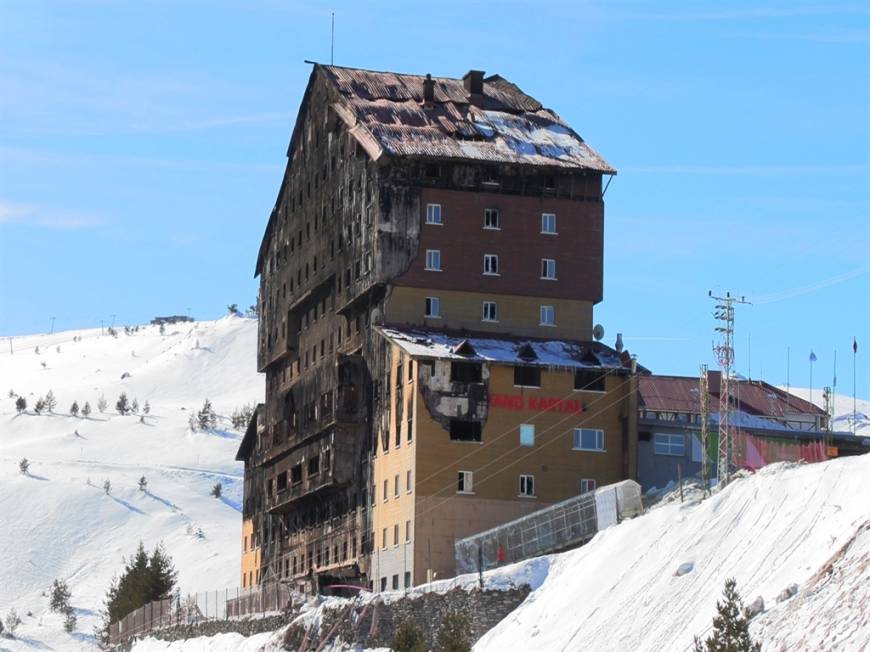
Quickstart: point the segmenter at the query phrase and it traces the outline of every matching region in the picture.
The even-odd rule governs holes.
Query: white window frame
[[[425,271],[442,271],[441,262],[441,254],[440,250],[426,249]]]
[[[541,218],[541,234],[553,235],[557,235],[556,226],[556,213],[542,213]]]
[[[500,223],[500,213],[499,209],[495,208],[484,208],[484,224],[483,229],[490,230],[501,230]],[[490,224],[490,218],[493,214],[495,217],[495,225]]]
[[[426,318],[441,318],[440,305],[440,297],[425,297],[425,305],[424,309]]]
[[[497,303],[494,301],[482,301],[482,317],[481,321],[486,322],[494,323],[498,323],[498,316]],[[492,317],[487,317],[487,306],[492,306]]]
[[[541,280],[557,280],[556,271],[556,259],[542,258],[541,261]]]
[[[474,494],[473,485],[473,471],[465,471],[459,470],[457,478],[457,493],[460,494],[468,494],[466,495]],[[462,481],[462,489],[459,488],[460,477]]]
[[[533,447],[535,444],[535,428],[534,424],[521,424],[519,427],[519,443],[521,447]]]
[[[429,203],[426,207],[426,225],[443,225],[441,205],[434,203]]]
[[[584,428],[574,428],[572,433],[573,439],[572,446],[573,450],[592,452],[606,452],[605,443],[605,435],[604,431],[600,429]],[[591,432],[595,433],[595,447],[583,447],[583,432]]]
[[[555,310],[554,306],[546,305],[541,305],[539,312],[539,326],[545,326],[552,327],[556,326],[555,317]],[[549,316],[549,321],[545,318]]]
[[[678,433],[653,433],[653,451],[655,455],[674,457],[685,457],[686,451],[685,435]]]
[[[535,479],[534,475],[528,474],[521,474],[519,477],[518,492],[518,496],[525,498],[536,497],[535,488]]]
[[[580,495],[595,491],[597,488],[597,480],[590,478],[582,478],[580,484]]]
[[[496,254],[484,254],[483,275],[494,276],[500,276],[499,265],[499,256]]]

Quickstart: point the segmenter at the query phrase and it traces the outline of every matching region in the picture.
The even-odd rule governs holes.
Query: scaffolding
[[[640,485],[632,480],[625,480],[566,500],[491,529],[455,542],[456,574],[475,572],[549,553],[560,551],[579,546],[591,539],[596,533],[622,520],[639,514],[642,510]]]

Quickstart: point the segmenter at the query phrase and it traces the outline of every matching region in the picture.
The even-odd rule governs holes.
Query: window
[[[457,419],[450,420],[450,439],[453,441],[464,441],[481,442],[481,422],[469,421]]]
[[[396,524],[394,526],[394,530],[393,545],[396,546],[399,544],[399,526],[400,525]]]
[[[300,484],[302,481],[302,467],[301,463],[295,465],[291,470],[291,484],[294,485]]]
[[[660,455],[678,456],[682,457],[685,453],[685,437],[681,434],[654,433],[654,450],[655,454]]]
[[[388,501],[389,494],[388,489],[388,480],[385,479],[383,482],[383,499],[384,501]]]
[[[534,446],[535,440],[535,428],[533,424],[521,424],[519,429],[520,437],[520,446],[525,446],[529,447]]]
[[[549,259],[545,258],[541,260],[541,278],[548,280],[556,280],[556,263],[555,259]]]
[[[319,474],[320,470],[320,460],[319,455],[315,455],[309,459],[308,464],[308,477],[313,476]]]
[[[555,326],[555,310],[553,306],[542,305],[540,308],[540,325],[545,326]]]
[[[604,451],[604,430],[592,429],[575,428],[573,432],[573,448],[577,450]]]
[[[497,309],[496,302],[488,301],[483,301],[483,308],[482,321],[497,322]]]
[[[426,250],[426,258],[425,269],[431,271],[441,271],[441,259],[440,250]]]
[[[399,481],[400,477],[397,473],[394,478],[394,496],[397,497],[399,496],[400,487],[400,483]]]
[[[458,478],[457,493],[473,493],[473,473],[470,471],[458,471]]]
[[[426,223],[431,224],[442,225],[441,204],[427,204],[426,217]]]
[[[580,493],[584,494],[595,490],[597,486],[597,482],[595,479],[591,479],[583,478],[580,484]]]
[[[482,379],[482,365],[477,363],[455,362],[451,362],[451,382],[474,383],[479,383]]]
[[[499,210],[495,208],[487,208],[484,212],[484,229],[491,229],[496,230],[500,229],[499,214]]]
[[[541,234],[556,234],[556,215],[551,213],[544,213],[541,217]]]
[[[483,273],[486,275],[499,275],[499,265],[498,256],[493,254],[484,254],[484,266]]]
[[[387,589],[387,577],[382,577],[381,580],[381,585],[380,590],[382,591],[386,591]]]
[[[409,571],[405,571],[404,576],[404,586],[406,589],[411,588],[411,572]]]
[[[699,462],[699,463],[703,461],[703,448],[698,436],[692,434],[691,441],[691,460],[694,462]]]
[[[440,299],[437,297],[426,297],[425,302],[425,317],[432,318],[441,318],[440,307]]]
[[[406,473],[406,491],[409,493],[413,492],[412,491],[412,470],[408,470]]]
[[[382,548],[386,548],[387,546],[387,528],[383,528],[382,533]]]
[[[410,542],[411,540],[411,522],[410,520],[406,520],[405,525],[405,542]]]
[[[605,392],[605,374],[597,370],[579,369],[575,371],[574,380],[574,389],[577,390],[601,392]]]
[[[514,386],[541,387],[540,378],[540,368],[531,366],[516,366],[514,369]]]
[[[519,480],[519,495],[522,496],[533,497],[535,494],[535,489],[534,476],[530,475],[520,475]]]
[[[399,588],[399,575],[395,573],[392,577],[392,589],[394,590],[398,590]]]

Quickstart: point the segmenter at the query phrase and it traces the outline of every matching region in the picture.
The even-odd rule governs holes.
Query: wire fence
[[[271,584],[251,589],[226,589],[182,595],[178,593],[173,597],[148,603],[132,612],[119,621],[110,625],[110,643],[114,646],[156,630],[185,625],[193,625],[211,620],[227,620],[265,616],[284,611],[292,604],[292,590],[285,585]]]

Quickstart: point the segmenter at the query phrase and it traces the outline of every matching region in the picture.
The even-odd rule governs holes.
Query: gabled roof
[[[383,155],[441,159],[473,160],[480,162],[537,165],[558,168],[588,169],[607,174],[616,174],[615,170],[555,113],[498,74],[484,79],[483,93],[471,99],[461,78],[434,77],[434,102],[428,107],[423,107],[423,75],[383,72],[333,66],[320,66],[336,87],[343,101],[332,105],[356,138],[375,161]]]
[[[246,431],[242,439],[235,458],[238,461],[247,461],[256,443],[256,437],[260,412],[264,409],[264,404],[260,403],[256,407],[247,427]]]
[[[522,365],[576,369],[585,368],[628,369],[632,360],[625,352],[621,354],[600,342],[583,342],[564,340],[532,340],[507,336],[479,334],[472,336],[422,328],[383,326],[376,329],[411,356],[424,359],[441,359],[498,363],[509,365]],[[469,355],[468,346],[474,352]],[[637,367],[642,372],[646,371],[641,367]]]

